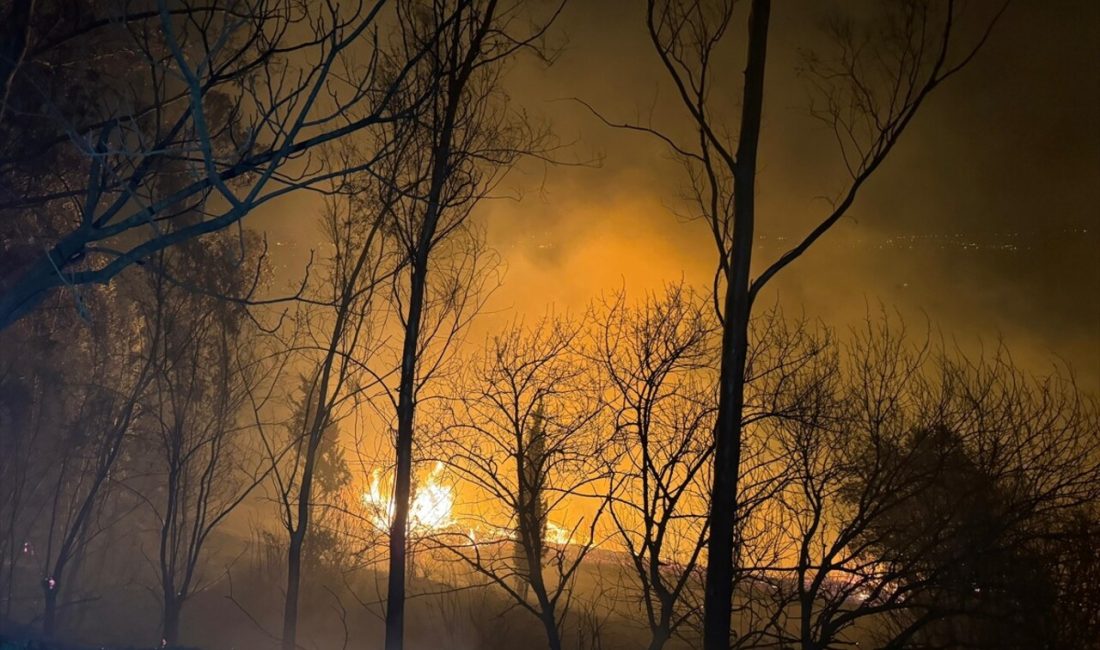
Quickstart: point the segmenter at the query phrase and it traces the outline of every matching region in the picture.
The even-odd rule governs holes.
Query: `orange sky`
[[[1015,3],[981,57],[933,98],[845,220],[808,255],[783,274],[761,298],[843,329],[881,302],[923,325],[925,317],[945,334],[967,345],[1004,338],[1022,362],[1043,367],[1054,355],[1071,361],[1086,387],[1100,386],[1100,222],[1100,123],[1094,113],[1100,102],[1100,46],[1089,30],[1100,23],[1100,4],[1089,2],[1026,0]],[[509,92],[519,104],[553,125],[560,140],[574,144],[562,155],[578,159],[603,158],[599,167],[551,167],[527,162],[507,178],[504,190],[522,197],[485,202],[476,215],[507,268],[505,279],[473,333],[493,328],[516,314],[582,308],[595,294],[624,287],[635,293],[677,280],[708,286],[715,256],[702,225],[678,220],[680,176],[660,146],[642,136],[608,130],[566,97],[578,96],[615,118],[634,119],[648,115],[674,132],[680,118],[644,33],[641,2],[574,1],[557,26],[566,48],[549,70],[528,60],[514,65],[507,77]],[[815,29],[828,3],[800,1],[779,4],[774,9],[761,154],[758,264],[770,260],[822,214],[826,205],[815,197],[837,193],[843,184],[831,139],[805,114],[805,90],[794,73],[797,47],[813,46]],[[315,197],[300,194],[269,208],[252,223],[280,243],[278,260],[287,279],[298,275],[310,248],[319,248]],[[738,88],[732,82],[716,93],[716,104],[733,105]],[[736,81],[741,43],[729,55],[729,81]]]

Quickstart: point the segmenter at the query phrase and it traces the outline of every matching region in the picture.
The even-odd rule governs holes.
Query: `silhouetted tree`
[[[79,565],[91,542],[120,518],[119,509],[105,508],[119,478],[124,450],[130,442],[143,410],[142,400],[154,375],[146,346],[156,343],[158,312],[141,314],[128,299],[114,295],[110,319],[83,330],[77,341],[70,341],[66,369],[61,383],[55,385],[60,392],[40,395],[48,406],[58,395],[66,397],[57,407],[62,414],[44,441],[28,451],[44,454],[39,467],[45,472],[35,506],[36,513],[29,536],[41,574],[40,586],[43,600],[42,634],[51,638],[58,627],[59,598],[67,584],[72,566]]]
[[[569,610],[576,573],[598,540],[597,523],[606,506],[609,474],[603,449],[609,442],[601,430],[602,396],[598,378],[575,347],[578,337],[577,324],[549,317],[529,330],[517,324],[489,340],[480,355],[470,358],[442,418],[442,429],[434,448],[477,507],[469,533],[460,521],[453,532],[443,531],[434,537],[442,547],[502,591],[541,622],[551,649],[562,648],[562,624]],[[580,510],[588,515],[570,514]]]
[[[776,430],[775,438],[789,456],[791,480],[780,501],[782,524],[794,545],[786,555],[796,558],[785,581],[771,594],[776,611],[792,611],[776,620],[774,641],[811,649],[871,639],[880,647],[1059,647],[1052,612],[1059,597],[1054,579],[1042,558],[1048,537],[1057,537],[1058,520],[1095,499],[1099,475],[1095,408],[1059,377],[1030,380],[1004,354],[975,360],[920,345],[911,348],[906,338],[883,323],[855,336],[816,416]]]
[[[740,117],[736,128],[727,128],[712,103],[722,69],[720,47],[731,37],[735,1],[648,0],[646,21],[649,37],[691,125],[694,138],[690,144],[647,125],[605,123],[657,135],[684,165],[690,184],[689,197],[714,238],[718,260],[714,284],[714,301],[723,328],[706,569],[704,649],[728,650],[736,568],[738,500],[745,440],[746,369],[750,352],[750,324],[754,299],[771,278],[797,259],[846,214],[863,185],[880,166],[932,91],[964,67],[984,44],[1003,5],[966,45],[958,42],[969,37],[958,26],[961,11],[954,0],[887,3],[865,24],[838,19],[833,35],[839,50],[835,58],[807,57],[806,73],[820,101],[810,111],[835,131],[851,181],[829,212],[796,246],[752,276],[758,214],[755,205],[759,141],[763,119],[771,1],[753,0],[749,7],[744,78],[740,91]]]
[[[144,409],[155,482],[139,482],[130,489],[149,505],[157,525],[158,540],[155,566],[162,606],[161,641],[172,647],[178,645],[182,612],[190,596],[204,589],[205,550],[210,536],[266,476],[263,459],[249,460],[255,449],[244,439],[249,427],[240,418],[250,390],[258,382],[263,363],[252,354],[255,331],[240,304],[222,301],[212,295],[243,294],[248,265],[240,262],[240,241],[222,236],[177,247],[157,255],[158,272],[149,275],[148,296],[139,299],[147,309],[159,314],[148,348],[153,374]],[[169,276],[204,291],[198,292],[168,280]]]
[[[301,188],[324,188],[372,166],[377,150],[347,166],[317,163],[321,148],[338,146],[378,125],[402,119],[425,97],[396,92],[429,49],[430,33],[384,81],[376,77],[381,56],[371,33],[388,20],[385,0],[344,5],[276,0],[159,1],[83,0],[72,3],[17,2],[0,36],[4,62],[0,68],[5,102],[0,118],[0,209],[20,222],[20,238],[6,240],[0,288],[0,330],[32,311],[51,292],[110,282],[124,269],[147,262],[159,251],[234,225],[257,207]],[[166,173],[183,180],[167,192],[160,182]],[[411,99],[411,104],[394,105],[398,95]],[[57,218],[43,219],[43,211],[53,211]]]
[[[289,465],[278,462],[283,446],[268,446],[272,459],[284,467],[274,473],[285,526],[289,535],[288,558],[288,584],[284,611],[283,650],[293,650],[296,646],[298,598],[301,579],[301,560],[314,506],[314,477],[324,449],[332,449],[335,426],[377,381],[368,367],[379,341],[376,333],[378,289],[394,272],[383,228],[394,205],[396,189],[387,185],[382,192],[357,199],[351,195],[339,195],[328,202],[323,223],[334,250],[328,264],[328,280],[318,296],[307,305],[303,347],[307,363],[315,368],[304,388],[300,412],[292,422]]]
[[[701,586],[700,559],[706,540],[705,509],[707,486],[706,467],[710,459],[714,409],[712,370],[716,356],[715,332],[700,301],[683,286],[672,286],[662,295],[649,297],[635,309],[624,304],[626,296],[619,296],[602,308],[594,318],[594,356],[609,384],[609,406],[614,416],[615,444],[611,460],[618,490],[608,510],[630,563],[651,636],[648,648],[658,650],[677,634],[684,622],[699,613],[694,595]]]
[[[540,40],[562,6],[552,6],[549,18],[539,20],[526,11],[525,3],[490,0],[435,0],[427,4],[403,0],[397,3],[400,36],[397,40],[397,60],[411,59],[414,52],[427,51],[409,71],[414,96],[426,96],[408,147],[403,147],[395,182],[405,200],[396,205],[388,229],[399,248],[402,261],[392,289],[394,308],[402,328],[398,383],[393,400],[396,450],[393,523],[390,532],[386,619],[386,650],[400,650],[403,644],[406,561],[414,443],[414,422],[418,393],[446,355],[448,345],[478,306],[478,291],[485,280],[480,242],[465,224],[472,210],[522,154],[543,152],[547,135],[533,129],[524,115],[511,109],[499,83],[503,64],[520,51],[540,52]]]

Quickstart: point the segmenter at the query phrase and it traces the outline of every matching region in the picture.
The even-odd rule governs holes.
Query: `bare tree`
[[[470,525],[436,535],[443,548],[508,595],[519,606],[540,620],[551,648],[562,648],[562,626],[570,607],[574,578],[586,557],[599,541],[597,523],[606,506],[610,475],[601,448],[610,442],[601,430],[602,396],[597,376],[574,347],[578,336],[576,324],[550,317],[528,330],[517,325],[490,340],[479,357],[470,361],[443,420],[444,432],[437,436],[439,456],[473,496]]]
[[[326,260],[328,280],[317,294],[302,302],[301,324],[287,342],[289,353],[309,367],[293,416],[281,435],[261,426],[265,453],[272,466],[273,490],[288,537],[287,556],[287,586],[284,609],[282,642],[285,650],[296,648],[299,593],[301,588],[303,551],[316,505],[315,486],[318,466],[324,463],[324,450],[334,448],[337,423],[368,395],[368,391],[381,379],[367,366],[379,344],[377,304],[379,286],[394,274],[394,262],[382,229],[393,207],[394,185],[385,183],[381,194],[337,194],[327,204],[323,222],[333,254]]]
[[[717,254],[714,301],[723,329],[706,570],[704,647],[708,650],[728,649],[735,576],[737,520],[728,513],[737,512],[744,446],[746,368],[750,352],[749,332],[753,302],[768,281],[802,255],[844,216],[867,181],[880,166],[931,93],[970,62],[985,42],[1004,4],[971,37],[959,27],[960,9],[954,0],[890,3],[864,25],[853,20],[836,20],[834,34],[839,51],[835,58],[807,57],[806,73],[820,100],[811,107],[813,115],[829,124],[836,133],[851,180],[822,220],[793,248],[763,268],[754,280],[752,255],[758,218],[755,201],[759,138],[762,124],[771,1],[753,0],[748,14],[746,56],[739,123],[735,129],[724,128],[712,102],[718,82],[720,48],[730,37],[735,11],[734,0],[707,1],[649,0],[647,7],[647,28],[654,47],[692,126],[694,141],[689,144],[647,125],[606,123],[658,136],[685,166],[693,205],[713,236]]]
[[[710,459],[714,409],[712,372],[716,354],[715,333],[702,304],[684,286],[670,286],[663,295],[649,297],[635,309],[625,306],[622,294],[606,304],[594,321],[595,359],[608,379],[616,440],[612,461],[618,491],[609,509],[620,542],[628,555],[651,636],[648,648],[658,650],[677,634],[686,620],[698,614],[693,594],[700,586],[699,563],[706,541],[705,509],[707,485],[706,467]]]
[[[552,6],[549,19],[533,20],[520,2],[434,0],[428,6],[407,0],[397,3],[401,34],[397,40],[398,60],[410,59],[410,53],[428,50],[408,75],[413,79],[413,94],[427,96],[409,147],[404,148],[396,184],[404,200],[396,207],[389,228],[404,260],[393,284],[393,305],[401,326],[400,372],[393,402],[396,424],[396,453],[393,524],[391,529],[386,618],[386,649],[399,650],[403,645],[406,561],[414,443],[414,419],[419,392],[446,356],[448,345],[477,304],[481,281],[469,279],[480,270],[477,240],[465,225],[472,210],[522,154],[544,152],[546,135],[532,129],[525,116],[511,109],[499,83],[502,63],[523,50],[541,52],[539,42],[562,5]],[[520,23],[535,24],[519,35]],[[442,277],[429,279],[429,266],[434,274],[443,271]],[[450,254],[460,261],[444,262]]]
[[[41,588],[43,598],[42,631],[49,638],[56,630],[60,595],[66,585],[67,571],[82,558],[91,542],[118,519],[117,512],[104,517],[104,510],[119,470],[119,461],[142,411],[142,399],[152,378],[152,365],[143,351],[147,343],[146,334],[158,331],[155,323],[161,315],[155,311],[139,315],[135,309],[119,310],[115,317],[133,320],[127,325],[112,319],[113,332],[110,337],[102,329],[89,334],[83,343],[89,371],[70,378],[68,394],[77,396],[79,402],[70,420],[54,433],[45,452],[51,461],[39,522],[43,526],[34,533],[38,540],[36,555],[42,571]]]
[[[344,167],[321,163],[317,153],[381,124],[406,118],[423,98],[397,92],[428,49],[429,34],[383,82],[378,79],[377,28],[388,19],[385,0],[344,5],[276,0],[219,0],[215,2],[85,0],[75,12],[56,11],[51,2],[19,3],[3,33],[5,106],[0,135],[8,144],[0,161],[0,207],[20,222],[21,238],[7,242],[0,297],[0,329],[29,313],[50,292],[109,282],[126,268],[147,262],[158,251],[234,225],[254,209],[300,188],[325,188],[373,165],[377,151]],[[166,191],[160,181],[166,173],[184,180]],[[396,96],[412,97],[409,105],[394,105]]]
[[[206,541],[267,475],[263,458],[252,461],[247,457],[256,451],[245,438],[249,428],[239,417],[249,395],[262,375],[263,361],[252,354],[254,330],[239,305],[218,300],[208,294],[245,293],[239,287],[245,280],[233,237],[208,238],[201,249],[193,243],[160,253],[156,262],[164,268],[152,275],[148,301],[161,315],[148,354],[152,357],[153,375],[145,410],[155,468],[152,485],[143,480],[130,489],[149,505],[157,525],[156,571],[162,606],[161,642],[174,647],[179,643],[181,617],[188,598],[208,587],[204,580]],[[168,281],[170,276],[207,290],[199,294]]]
[[[779,502],[792,547],[789,577],[774,593],[776,610],[793,612],[778,619],[772,642],[816,649],[851,642],[872,642],[878,647],[1034,647],[1058,638],[1050,611],[1059,596],[1050,592],[1052,569],[1042,558],[1048,540],[1060,537],[1068,521],[1097,496],[1096,409],[1059,376],[1036,380],[1025,377],[1002,352],[991,358],[974,360],[924,344],[911,347],[906,338],[883,323],[857,335],[815,421],[808,418],[775,433],[790,456],[792,480]]]
[[[0,482],[5,488],[0,504],[0,564],[3,568],[0,617],[11,621],[21,590],[17,585],[21,565],[33,563],[36,553],[31,533],[44,506],[42,499],[52,461],[43,452],[57,431],[65,428],[66,419],[71,416],[71,403],[60,409],[50,396],[59,394],[64,383],[61,358],[65,356],[70,368],[77,364],[74,357],[59,350],[58,341],[50,332],[65,330],[76,316],[70,310],[66,314],[58,311],[46,312],[10,330],[0,360]]]

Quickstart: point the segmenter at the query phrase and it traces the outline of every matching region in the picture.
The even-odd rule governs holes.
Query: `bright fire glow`
[[[554,544],[563,545],[571,544],[574,542],[573,535],[573,531],[557,525],[552,522],[547,522],[545,537],[546,541]]]
[[[455,496],[453,487],[441,481],[444,465],[437,463],[424,482],[414,486],[409,515],[409,535],[422,536],[447,530],[454,531],[457,525],[453,511]],[[381,531],[388,531],[394,516],[394,506],[391,483],[384,480],[383,473],[376,468],[371,474],[367,489],[362,495],[362,502],[366,507],[368,520]],[[484,525],[468,529],[466,536],[471,544],[492,543],[515,539],[515,530]],[[574,531],[548,521],[545,530],[545,541],[551,544],[562,546],[576,543]]]
[[[453,525],[452,512],[455,498],[453,488],[440,482],[439,478],[443,469],[442,463],[437,463],[424,483],[415,487],[408,518],[409,531],[413,534],[424,534],[449,528]],[[375,470],[371,476],[367,492],[362,495],[363,502],[367,506],[372,523],[383,530],[388,530],[394,515],[394,505],[392,489],[383,490],[380,470]]]

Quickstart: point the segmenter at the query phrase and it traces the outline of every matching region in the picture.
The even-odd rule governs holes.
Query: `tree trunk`
[[[560,635],[556,622],[556,618],[552,609],[544,608],[541,618],[546,632],[549,650],[561,650],[562,646]]]
[[[413,427],[417,354],[426,278],[427,250],[414,263],[411,285],[409,309],[403,349],[397,413],[396,462],[394,493],[394,513],[390,531],[389,548],[390,557],[387,590],[386,633],[385,650],[401,650],[403,643],[407,539],[407,521],[411,489]]]
[[[57,617],[57,600],[60,587],[60,582],[53,578],[47,578],[43,580],[42,586],[44,594],[44,606],[42,630],[44,638],[48,639],[52,639],[56,631]]]
[[[739,294],[743,298],[748,292],[727,289],[725,318],[727,323],[723,337],[723,352],[720,382],[719,412],[716,430],[715,464],[709,515],[708,557],[704,601],[704,650],[728,650],[732,609],[738,477],[739,472],[742,438],[741,417],[744,399],[744,374],[747,349],[747,327],[730,327],[738,310]]]
[[[163,616],[164,618],[162,632],[162,644],[169,648],[173,648],[177,646],[179,642],[180,622],[183,603],[177,598],[173,596],[168,596],[165,600]]]
[[[801,625],[800,634],[802,639],[801,644],[802,650],[816,650],[817,646],[813,639],[811,628],[812,603],[808,608],[803,602],[803,610],[801,616]]]
[[[323,368],[319,385],[318,411],[313,416],[298,495],[296,526],[289,529],[287,586],[284,607],[282,650],[295,650],[301,575],[301,558],[311,518],[312,483],[319,445],[328,422],[329,412],[325,401],[329,388],[329,374],[336,347],[335,333]],[[342,331],[341,322],[347,311],[341,311],[334,332]]]
[[[11,546],[7,554],[6,563],[6,574],[2,591],[0,598],[3,598],[3,603],[0,609],[0,617],[4,620],[10,620],[11,616],[12,604],[14,589],[14,577],[18,562],[22,553],[22,549],[18,545],[14,532],[14,524],[10,524]]]
[[[749,328],[751,255],[753,243],[755,174],[762,109],[764,73],[770,0],[753,0],[749,20],[749,37],[739,141],[734,172],[734,234],[724,305],[723,347],[719,383],[718,415],[715,432],[715,454],[710,509],[708,514],[709,536],[704,603],[704,650],[729,650],[733,591],[739,479],[742,438],[742,423]]]
[[[287,585],[284,609],[282,641],[281,646],[282,650],[296,650],[296,632],[297,628],[301,567],[301,559],[305,528],[301,519],[299,519],[297,531],[291,535],[288,547],[288,568]]]
[[[456,117],[459,106],[465,99],[465,87],[494,16],[497,0],[490,0],[478,22],[467,51],[457,70],[449,73],[446,85],[446,103],[431,161],[432,167],[423,224],[412,252],[409,306],[403,341],[397,413],[396,460],[394,494],[394,519],[390,529],[385,642],[385,650],[403,650],[405,579],[407,567],[407,518],[411,493],[413,434],[413,422],[415,413],[417,358],[429,260],[440,216],[446,183],[449,178]],[[460,17],[454,16],[457,25]]]
[[[648,650],[662,650],[670,638],[671,635],[666,626],[661,625],[651,630],[651,640],[648,646]]]

